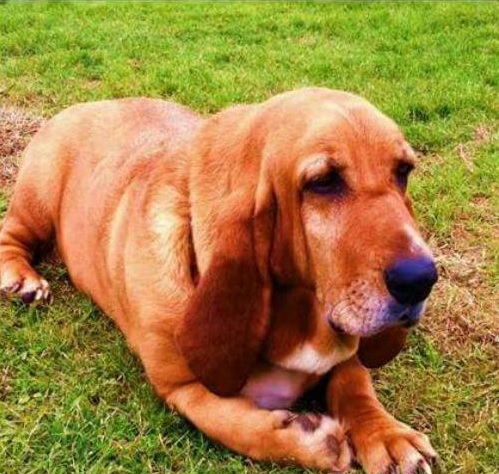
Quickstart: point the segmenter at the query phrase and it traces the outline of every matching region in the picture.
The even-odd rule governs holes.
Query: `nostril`
[[[388,290],[395,300],[403,304],[416,304],[426,299],[437,280],[438,276],[435,264],[433,260],[426,257],[421,258],[405,259],[399,260],[385,270],[384,278]]]

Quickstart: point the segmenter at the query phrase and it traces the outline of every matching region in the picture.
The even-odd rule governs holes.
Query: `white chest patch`
[[[338,345],[326,354],[320,353],[310,343],[306,342],[295,349],[294,351],[278,362],[280,366],[290,370],[321,375],[327,372],[336,365],[346,360],[352,356],[356,350],[356,347],[351,347]]]

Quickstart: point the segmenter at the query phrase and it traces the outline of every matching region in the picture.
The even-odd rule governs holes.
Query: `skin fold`
[[[39,131],[25,151],[15,190],[0,235],[0,284],[3,294],[20,297],[27,303],[50,302],[50,286],[32,267],[33,257],[48,243],[55,243],[75,286],[87,295],[116,323],[139,358],[157,395],[215,441],[252,458],[339,472],[348,470],[354,457],[369,474],[430,472],[436,455],[426,436],[393,419],[378,402],[366,367],[380,366],[395,356],[405,344],[407,315],[417,322],[425,302],[411,306],[395,303],[386,286],[386,269],[401,259],[431,258],[431,253],[419,235],[405,187],[403,170],[415,163],[414,154],[395,123],[362,98],[343,92],[314,88],[283,93],[261,104],[234,107],[205,118],[182,106],[160,100],[128,99],[76,105],[58,114]],[[328,414],[289,412],[297,398],[327,376]]]

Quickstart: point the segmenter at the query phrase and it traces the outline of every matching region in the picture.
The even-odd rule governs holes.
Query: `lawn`
[[[0,212],[5,212],[21,147],[40,121],[73,103],[104,98],[142,95],[169,98],[208,114],[234,103],[259,101],[281,91],[311,84],[349,90],[363,95],[396,120],[422,158],[410,188],[422,226],[436,254],[441,276],[422,324],[412,334],[410,347],[389,366],[374,374],[382,401],[401,419],[429,434],[449,473],[495,474],[499,465],[499,378],[499,155],[498,151],[499,5],[487,3],[355,4],[126,4],[122,3],[0,4],[0,44],[3,64],[0,70]],[[53,259],[42,264],[42,272],[51,283],[56,297],[52,307],[35,309],[16,303],[0,302],[0,471],[7,473],[143,473],[147,472],[218,473],[303,472],[297,469],[252,462],[215,445],[178,416],[168,411],[154,395],[137,360],[130,354],[120,333],[93,305],[72,288],[64,268]]]

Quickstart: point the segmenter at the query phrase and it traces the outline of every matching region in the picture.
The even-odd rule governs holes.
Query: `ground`
[[[436,254],[441,277],[422,323],[412,334],[409,348],[387,367],[375,373],[376,386],[384,403],[401,419],[429,434],[449,473],[497,473],[499,454],[497,436],[499,396],[499,326],[498,309],[499,257],[498,52],[497,4],[210,4],[6,4],[0,5],[2,64],[0,71],[0,213],[7,207],[20,154],[30,136],[44,119],[74,102],[135,95],[158,96],[181,102],[207,114],[233,103],[257,101],[281,91],[310,84],[348,90],[362,94],[397,121],[420,154],[420,164],[410,186],[421,224]],[[217,446],[163,406],[149,388],[140,365],[129,352],[118,330],[87,300],[72,288],[63,266],[50,259],[40,269],[54,287],[55,304],[48,308],[30,309],[16,302],[0,302],[0,458],[3,472],[97,473],[134,472],[229,473],[298,472],[302,470],[252,462]]]

